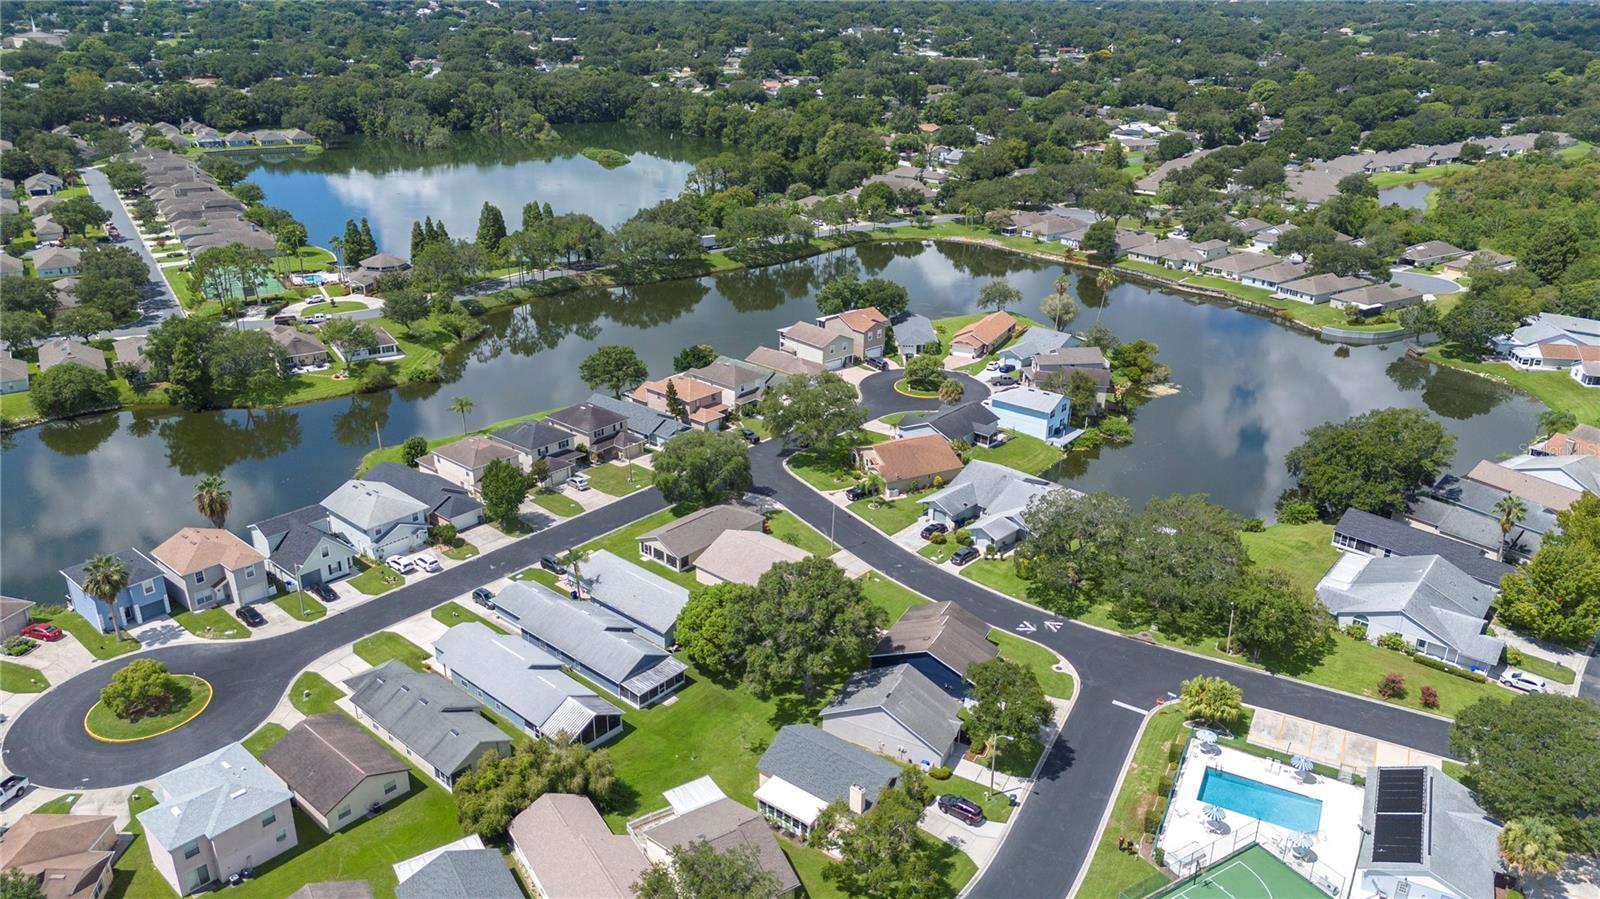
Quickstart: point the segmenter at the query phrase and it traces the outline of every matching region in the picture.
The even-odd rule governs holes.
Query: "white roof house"
[[[1317,596],[1344,627],[1353,622],[1366,625],[1368,639],[1375,640],[1386,633],[1398,633],[1421,653],[1464,667],[1492,668],[1500,663],[1504,642],[1484,633],[1495,591],[1437,555],[1375,558],[1357,554],[1345,554],[1332,566],[1316,587]]]
[[[1496,338],[1493,342],[1495,351],[1503,355],[1514,355],[1515,349],[1550,343],[1559,343],[1590,346],[1600,346],[1600,320],[1591,319],[1553,313],[1540,313],[1507,335]]]
[[[797,562],[810,556],[806,551],[767,534],[757,531],[729,530],[720,534],[696,561],[696,578],[702,583],[710,584],[732,582],[754,585],[765,572],[780,562]]]
[[[497,633],[481,623],[471,622],[450,627],[434,644],[436,658],[454,683],[537,737],[556,739],[561,733],[592,747],[619,733],[622,725],[622,710],[562,671],[561,661],[518,636]]]
[[[976,544],[981,546],[991,543],[1003,548],[1026,536],[1022,514],[1030,501],[1039,496],[1064,487],[996,463],[976,460],[969,463],[951,483],[941,490],[926,496],[920,501],[930,521],[946,523],[964,521]]]

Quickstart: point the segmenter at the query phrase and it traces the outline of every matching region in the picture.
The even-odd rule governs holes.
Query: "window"
[[[392,793],[398,789],[398,783],[392,780],[385,783],[383,790],[385,795]]]
[[[205,575],[203,571],[194,573],[194,582],[197,584],[203,584]]]
[[[155,583],[154,579],[146,581],[143,585],[143,590],[144,594],[149,595],[155,593]]]
[[[185,860],[190,859],[198,855],[201,851],[196,840],[187,845],[183,851],[183,857]]]
[[[275,838],[275,842],[283,842],[287,839],[287,834],[286,830],[280,830],[277,834]]]
[[[321,552],[321,558],[328,558],[330,553],[328,548],[325,546],[323,546]]]
[[[270,826],[276,822],[276,810],[267,812],[261,819],[261,826],[266,827]]]
[[[339,808],[337,815],[337,820],[342,820],[350,816],[351,810],[349,805]]]
[[[252,565],[247,567],[244,571],[244,577],[247,579],[253,578],[255,575],[255,567]]]

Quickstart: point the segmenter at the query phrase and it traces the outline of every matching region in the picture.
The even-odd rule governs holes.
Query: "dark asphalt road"
[[[145,261],[149,273],[150,281],[141,304],[141,318],[134,324],[108,332],[104,335],[115,337],[144,334],[168,316],[181,314],[181,308],[163,275],[156,259],[140,239],[134,223],[122,205],[104,173],[98,169],[86,168],[79,172],[93,199],[110,213],[112,222],[126,240],[121,246],[130,248]]]

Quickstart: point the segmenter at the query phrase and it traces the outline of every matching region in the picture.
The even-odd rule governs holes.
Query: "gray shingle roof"
[[[766,775],[778,777],[826,803],[847,800],[852,784],[863,787],[869,800],[875,799],[883,787],[892,783],[901,774],[899,765],[809,724],[791,724],[781,728],[758,763],[758,770]]]
[[[702,551],[724,531],[732,529],[751,530],[760,528],[763,518],[759,513],[735,505],[723,504],[700,510],[661,527],[640,535],[640,540],[655,539],[671,554],[684,558]]]
[[[648,862],[629,836],[612,833],[588,797],[570,794],[545,793],[513,819],[508,830],[509,837],[526,860],[539,886],[552,897],[581,896],[590,899],[633,899],[631,886],[646,869]]]
[[[276,564],[291,570],[299,570],[324,538],[333,539],[327,531],[328,511],[319,505],[310,505],[249,526],[267,539],[268,557]]]
[[[807,360],[803,360],[792,354],[772,347],[758,346],[747,355],[746,361],[763,367],[785,376],[819,374],[823,369],[821,365]]]
[[[1362,840],[1358,866],[1401,876],[1432,876],[1470,899],[1491,899],[1495,896],[1494,875],[1499,870],[1498,837],[1501,828],[1473,799],[1466,787],[1436,769],[1424,766],[1420,770],[1425,780],[1420,862],[1373,861],[1374,841],[1369,835]],[[1406,770],[1374,767],[1367,770],[1363,815],[1363,832],[1372,834],[1376,825],[1377,791],[1385,771]]]
[[[1472,659],[1493,663],[1499,659],[1504,643],[1483,633],[1495,590],[1473,579],[1438,555],[1382,558],[1348,555],[1341,557],[1317,586],[1317,596],[1335,616],[1386,613],[1400,614]]]
[[[451,519],[483,508],[482,503],[470,496],[463,488],[442,478],[393,462],[381,462],[365,473],[363,479],[372,482],[384,483],[428,506],[434,514]]]
[[[909,434],[928,428],[951,441],[960,440],[970,441],[976,435],[992,435],[998,431],[998,418],[993,411],[977,399],[962,404],[925,413],[909,413],[900,420],[897,427],[903,433]]]
[[[892,327],[896,344],[903,349],[915,349],[926,344],[937,342],[938,337],[930,319],[925,316],[914,314],[907,314],[892,323]]]
[[[1353,508],[1345,510],[1333,532],[1383,549],[1396,556],[1440,555],[1470,576],[1487,585],[1498,586],[1503,576],[1514,571],[1512,566],[1485,556],[1468,545],[1361,510]]]
[[[522,890],[498,851],[491,849],[474,849],[444,852],[395,887],[395,899],[525,899]]]
[[[590,720],[602,714],[622,715],[622,711],[561,670],[561,661],[519,636],[499,634],[477,621],[451,627],[434,644],[439,659],[453,674],[462,677],[545,733],[554,736],[556,731],[546,727],[559,715],[569,735],[577,735]]]
[[[688,425],[638,403],[594,393],[587,398],[588,403],[626,417],[628,429],[648,439],[664,441],[679,433],[690,429]]]
[[[428,512],[428,506],[386,483],[353,479],[343,484],[322,501],[321,505],[330,512],[361,528],[372,529],[410,518],[414,514]]]
[[[570,433],[543,420],[531,420],[513,424],[494,431],[491,436],[496,440],[531,454],[536,454],[538,450],[556,445],[565,440],[569,441],[573,439]]]
[[[534,582],[520,581],[507,586],[496,598],[496,604],[503,616],[581,665],[618,684],[641,693],[685,670],[686,666],[663,649],[633,632],[631,623],[590,603],[571,601]]]
[[[605,550],[599,550],[581,565],[584,593],[596,603],[657,633],[666,633],[674,624],[689,598],[689,590],[637,565],[628,562]]]
[[[1028,358],[1040,353],[1044,353],[1059,349],[1072,340],[1071,335],[1058,331],[1041,327],[1031,327],[1025,331],[1002,350],[1000,354],[1023,358]]]
[[[408,776],[409,766],[342,712],[332,712],[309,717],[295,725],[262,755],[262,762],[286,783],[299,801],[327,818],[366,777],[399,773]]]
[[[880,708],[929,745],[940,751],[947,751],[954,742],[961,728],[959,714],[961,702],[950,695],[910,664],[867,669],[850,677],[820,713],[822,719],[843,714]]]
[[[152,578],[163,576],[160,568],[140,550],[131,547],[110,554],[122,563],[130,584],[137,584]],[[81,587],[85,579],[85,570],[90,560],[86,560],[62,570],[62,574]]]
[[[510,737],[479,714],[477,701],[463,690],[436,675],[414,671],[398,660],[391,661],[347,680],[352,703],[396,739],[438,770],[449,773],[459,770],[486,744],[509,746]]]
[[[749,846],[755,849],[760,865],[779,879],[779,895],[787,895],[800,886],[800,881],[762,814],[731,799],[724,797],[667,820],[642,832],[646,838],[668,849],[704,839],[717,851],[728,851],[741,846]]]
[[[602,429],[618,424],[626,424],[626,419],[618,413],[586,402],[574,405],[551,414],[545,419],[582,435],[590,435]]]
[[[263,815],[292,796],[282,781],[236,741],[157,778],[154,792],[158,804],[136,816],[145,831],[167,849],[175,849],[197,838],[213,838],[244,822]]]

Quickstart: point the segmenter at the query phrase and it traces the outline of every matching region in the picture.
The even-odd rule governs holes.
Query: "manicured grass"
[[[343,691],[315,672],[303,672],[292,684],[288,694],[292,706],[303,714],[308,716],[333,711],[337,708],[336,701],[344,695]]]
[[[0,688],[9,693],[41,693],[51,685],[43,672],[32,667],[9,661],[0,660]]]
[[[962,575],[983,585],[1015,598],[1026,600],[1027,582],[1017,576],[1013,562],[1008,559],[977,559],[962,568]]]
[[[1120,899],[1120,893],[1159,873],[1153,866],[1136,855],[1118,850],[1118,838],[1136,838],[1143,832],[1143,815],[1165,798],[1157,795],[1158,784],[1168,765],[1167,757],[1170,745],[1184,739],[1182,714],[1174,704],[1156,713],[1150,718],[1136,747],[1121,787],[1114,801],[1111,813],[1076,895],[1080,899]]]
[[[531,494],[530,498],[532,502],[554,515],[561,517],[568,517],[580,514],[583,510],[582,505],[570,497],[554,491],[541,490]]]
[[[651,484],[652,471],[632,463],[625,465],[605,464],[592,466],[582,471],[588,478],[593,488],[614,496],[625,496]]]
[[[907,378],[901,377],[893,386],[896,391],[909,396],[923,398],[933,398],[939,396],[939,388],[929,390],[913,387]]]
[[[888,534],[895,534],[915,523],[923,512],[919,499],[930,491],[920,491],[892,500],[876,497],[870,497],[850,503],[849,509],[875,527]]]
[[[138,641],[130,639],[118,641],[114,635],[102,633],[80,614],[63,605],[49,605],[39,604],[30,611],[34,620],[55,624],[86,648],[95,658],[101,660],[113,658],[140,648]]]
[[[251,630],[231,614],[225,607],[212,607],[203,610],[179,612],[173,615],[173,619],[189,632],[206,639],[230,640],[248,638]]]
[[[781,510],[767,516],[767,526],[771,535],[814,556],[827,556],[832,554],[836,547],[826,537],[786,510]]]
[[[267,750],[286,734],[288,730],[282,725],[274,722],[270,722],[263,725],[256,731],[245,738],[242,742],[243,747],[257,758],[261,758]]]
[[[969,453],[969,460],[974,461],[980,460],[1000,464],[1031,475],[1041,474],[1061,459],[1061,450],[1035,437],[1008,430],[1009,439],[997,447],[974,447]]]
[[[1575,680],[1576,674],[1571,668],[1530,654],[1525,654],[1521,664],[1516,666],[1529,673],[1563,684],[1571,684]]]
[[[24,391],[15,393],[0,395],[0,421],[10,424],[34,421],[39,416],[31,398],[31,392]]]
[[[1416,171],[1380,172],[1372,174],[1369,178],[1370,184],[1378,189],[1416,182],[1438,180],[1455,173],[1469,170],[1474,167],[1468,163],[1446,163],[1440,165],[1422,168]]]
[[[1600,390],[1580,386],[1566,371],[1537,371],[1521,369],[1508,364],[1470,361],[1446,356],[1440,345],[1428,349],[1425,357],[1430,361],[1482,375],[1530,395],[1551,408],[1570,412],[1582,423],[1600,425]]]
[[[698,582],[693,571],[675,571],[659,563],[639,558],[637,539],[639,535],[674,521],[678,517],[670,507],[653,513],[611,533],[582,545],[582,549],[592,551],[604,549],[621,558],[636,564],[691,590],[697,586]],[[555,576],[536,566],[519,573],[516,578],[535,580],[560,591],[555,585]]]
[[[1261,567],[1275,569],[1288,576],[1294,587],[1310,592],[1339,556],[1339,552],[1332,546],[1333,525],[1314,522],[1300,525],[1274,524],[1261,532],[1241,534],[1241,538],[1253,562]]]
[[[305,622],[314,621],[323,617],[328,613],[324,604],[314,597],[303,591],[297,591],[274,599],[273,603],[296,620]]]
[[[480,555],[480,549],[468,541],[461,541],[460,545],[440,550],[440,554],[453,561],[461,561]]]
[[[959,545],[947,540],[944,544],[938,544],[931,542],[926,543],[916,551],[919,555],[935,563],[942,563],[948,560],[949,556]]]
[[[355,301],[331,301],[312,305],[303,311],[308,315],[313,313],[330,314],[358,311],[368,308],[366,304]]]
[[[497,633],[504,634],[509,633],[506,629],[468,609],[464,606],[455,602],[448,602],[433,609],[430,614],[436,620],[448,627],[452,627],[459,624],[476,622],[484,625]]]
[[[170,710],[163,714],[144,717],[134,720],[120,718],[102,703],[97,703],[90,710],[83,724],[91,735],[108,740],[135,740],[150,737],[182,725],[197,715],[211,701],[212,689],[208,683],[197,677],[179,674],[174,676],[178,681],[173,690],[173,701]]]
[[[1046,695],[1069,700],[1074,694],[1075,684],[1071,675],[1053,669],[1059,660],[1055,653],[1043,646],[999,629],[991,629],[987,638],[1000,647],[1002,657],[1031,669],[1038,679]]]
[[[455,434],[434,438],[428,438],[428,444],[430,449],[453,442],[471,434],[484,434],[507,426],[525,421],[542,419],[555,410],[544,410],[494,422],[465,434]],[[363,456],[356,470],[357,477],[379,462],[388,461],[404,465],[403,449],[401,441],[390,446],[369,452]]]
[[[76,804],[82,797],[82,793],[68,793],[53,799],[43,804],[33,811],[37,814],[71,814]]]
[[[396,632],[388,631],[381,631],[356,641],[352,648],[355,654],[367,663],[376,667],[392,659],[398,659],[416,671],[423,671],[429,657],[429,653]]]
[[[350,585],[366,595],[378,595],[404,585],[406,578],[384,565],[367,565],[362,572],[349,580]],[[365,564],[358,560],[356,564],[359,566]]]
[[[815,447],[795,452],[787,462],[790,472],[817,489],[825,491],[841,488],[854,483],[855,464],[852,451],[855,447],[871,443],[882,442],[891,439],[888,435],[864,430],[857,430],[837,437],[827,447]]]
[[[953,794],[970,800],[976,803],[982,808],[987,819],[996,822],[1004,822],[1010,819],[1013,810],[1011,797],[1004,792],[996,791],[991,793],[987,779],[980,783],[957,776],[953,776],[943,781],[929,779],[926,784],[934,794]],[[935,808],[931,808],[926,812],[930,817],[942,814]]]
[[[893,624],[908,607],[929,601],[928,599],[877,572],[868,572],[857,580],[866,598],[887,613],[887,622]]]

